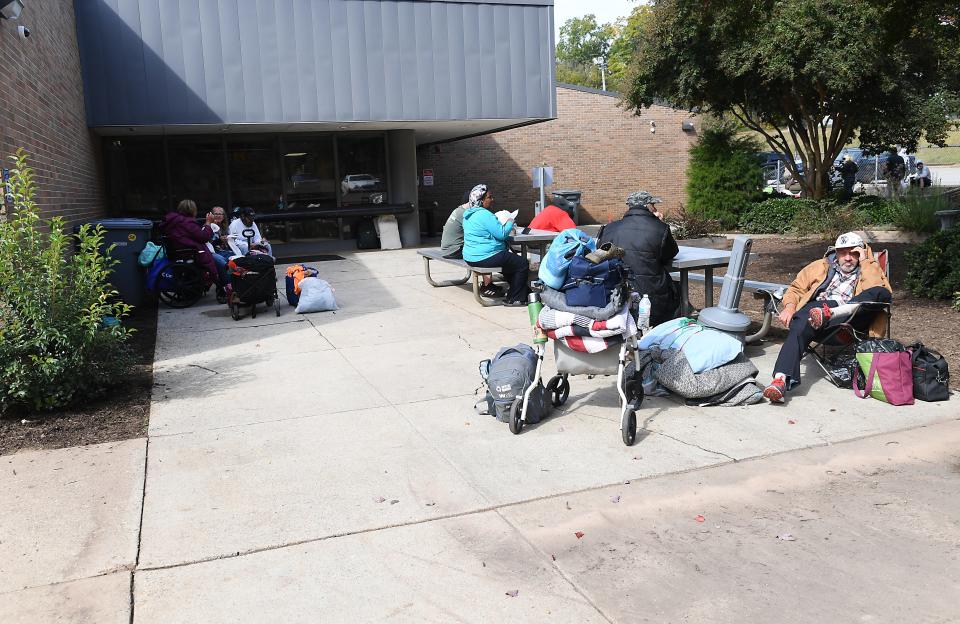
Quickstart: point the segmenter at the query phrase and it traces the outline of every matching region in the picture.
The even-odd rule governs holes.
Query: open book
[[[519,210],[516,210],[512,212],[506,210],[502,210],[495,213],[495,215],[501,224],[504,224],[510,221],[515,221],[516,217],[518,216]]]

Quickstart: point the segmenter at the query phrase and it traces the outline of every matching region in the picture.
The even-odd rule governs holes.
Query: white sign
[[[434,176],[432,175],[424,175],[423,178],[423,185],[426,186],[433,186],[434,184]]]
[[[532,171],[533,187],[538,189],[541,185],[541,171],[543,176],[543,186],[548,186],[553,184],[553,180],[554,172],[553,167],[535,167]]]

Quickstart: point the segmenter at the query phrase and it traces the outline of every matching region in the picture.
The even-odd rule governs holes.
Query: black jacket
[[[646,208],[633,208],[628,210],[621,220],[605,225],[598,235],[599,243],[611,242],[627,251],[623,260],[630,271],[632,283],[640,295],[647,294],[651,301],[651,326],[676,318],[680,301],[678,292],[670,275],[670,268],[673,258],[678,254],[678,246],[671,233],[669,227]]]

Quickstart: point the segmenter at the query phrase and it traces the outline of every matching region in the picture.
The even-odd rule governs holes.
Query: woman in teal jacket
[[[529,267],[526,259],[512,252],[507,245],[507,240],[514,227],[512,219],[502,224],[490,210],[493,204],[493,197],[485,185],[481,184],[474,187],[470,194],[470,205],[463,214],[464,241],[463,258],[469,265],[479,267],[501,267],[505,278],[509,284],[509,290],[503,305],[517,307],[527,305]]]

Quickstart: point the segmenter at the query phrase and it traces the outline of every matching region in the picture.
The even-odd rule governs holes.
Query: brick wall
[[[580,223],[603,223],[619,217],[625,209],[625,197],[636,190],[646,190],[663,198],[663,208],[674,210],[683,203],[689,147],[696,141],[696,132],[682,132],[681,122],[692,118],[687,112],[654,105],[638,118],[618,106],[619,98],[610,94],[557,86],[557,119],[551,121],[453,142],[418,148],[418,169],[434,169],[435,187],[420,187],[420,206],[438,201],[442,216],[461,203],[463,193],[479,182],[487,183],[495,193],[497,209],[520,209],[523,224],[532,218],[534,202],[539,199],[539,191],[532,187],[531,169],[543,162],[554,167],[555,181],[547,190],[574,189],[583,191]],[[650,120],[656,122],[656,133],[650,133]]]
[[[5,169],[10,167],[8,158],[20,146],[28,152],[38,187],[38,201],[43,217],[61,216],[70,221],[79,221],[103,215],[104,207],[98,141],[92,136],[86,124],[81,73],[72,0],[29,0],[18,22],[0,19],[0,154]],[[17,36],[17,24],[26,25],[32,33],[26,41]]]

